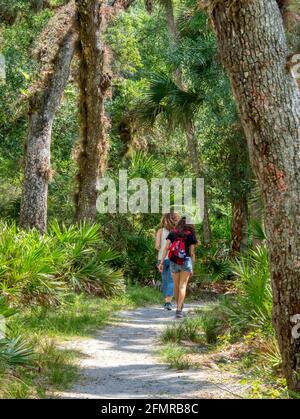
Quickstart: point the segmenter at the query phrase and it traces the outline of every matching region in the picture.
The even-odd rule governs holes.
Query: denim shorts
[[[185,260],[183,265],[179,265],[173,262],[171,262],[171,272],[174,273],[184,272],[188,272],[192,273],[193,268],[192,265],[192,261],[191,257],[187,257]]]

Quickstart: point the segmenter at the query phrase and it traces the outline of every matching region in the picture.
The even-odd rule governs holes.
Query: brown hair
[[[180,216],[179,214],[174,212],[175,213],[170,213],[164,214],[162,218],[161,217],[160,228],[165,228],[169,231],[173,230],[177,224],[180,218]]]
[[[177,232],[178,237],[184,237],[186,233],[187,232],[189,231],[196,236],[195,228],[194,225],[190,224],[188,224],[185,216],[178,221],[178,222],[176,226]]]

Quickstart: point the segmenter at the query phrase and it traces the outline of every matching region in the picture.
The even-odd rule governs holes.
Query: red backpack
[[[171,262],[173,262],[178,265],[183,265],[187,256],[186,248],[185,244],[186,238],[186,236],[184,237],[176,237],[169,250],[168,257]],[[175,230],[174,231],[175,235],[179,231]],[[186,235],[190,233],[189,231],[186,231]]]

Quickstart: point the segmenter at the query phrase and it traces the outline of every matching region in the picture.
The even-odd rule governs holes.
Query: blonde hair
[[[173,230],[179,221],[180,220],[180,216],[179,214],[174,212],[175,213],[168,213],[163,215],[160,222],[160,228],[165,228],[169,231]]]

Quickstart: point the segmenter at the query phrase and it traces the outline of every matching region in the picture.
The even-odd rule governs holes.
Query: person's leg
[[[165,301],[164,306],[165,308],[168,301],[167,300],[167,284],[166,271],[166,267],[164,263],[163,266],[163,270],[161,274],[162,280],[162,291]]]
[[[186,293],[187,286],[190,275],[190,272],[185,271],[181,271],[183,272],[180,272],[179,280],[178,295],[177,305],[178,311],[182,311],[184,302],[185,301]]]
[[[174,273],[172,274],[173,278],[174,286],[174,296],[176,305],[178,305],[178,301],[179,287],[180,277],[180,273],[178,272],[179,273]]]
[[[174,286],[173,279],[171,271],[170,261],[169,260],[165,260],[166,279],[166,302],[171,304],[174,293]]]
[[[169,260],[165,260],[163,266],[162,279],[163,287],[162,285],[163,294],[165,298],[165,303],[164,307],[168,309],[169,310],[171,310],[171,303],[173,296],[174,291],[173,280],[171,273],[170,265],[170,261]]]

